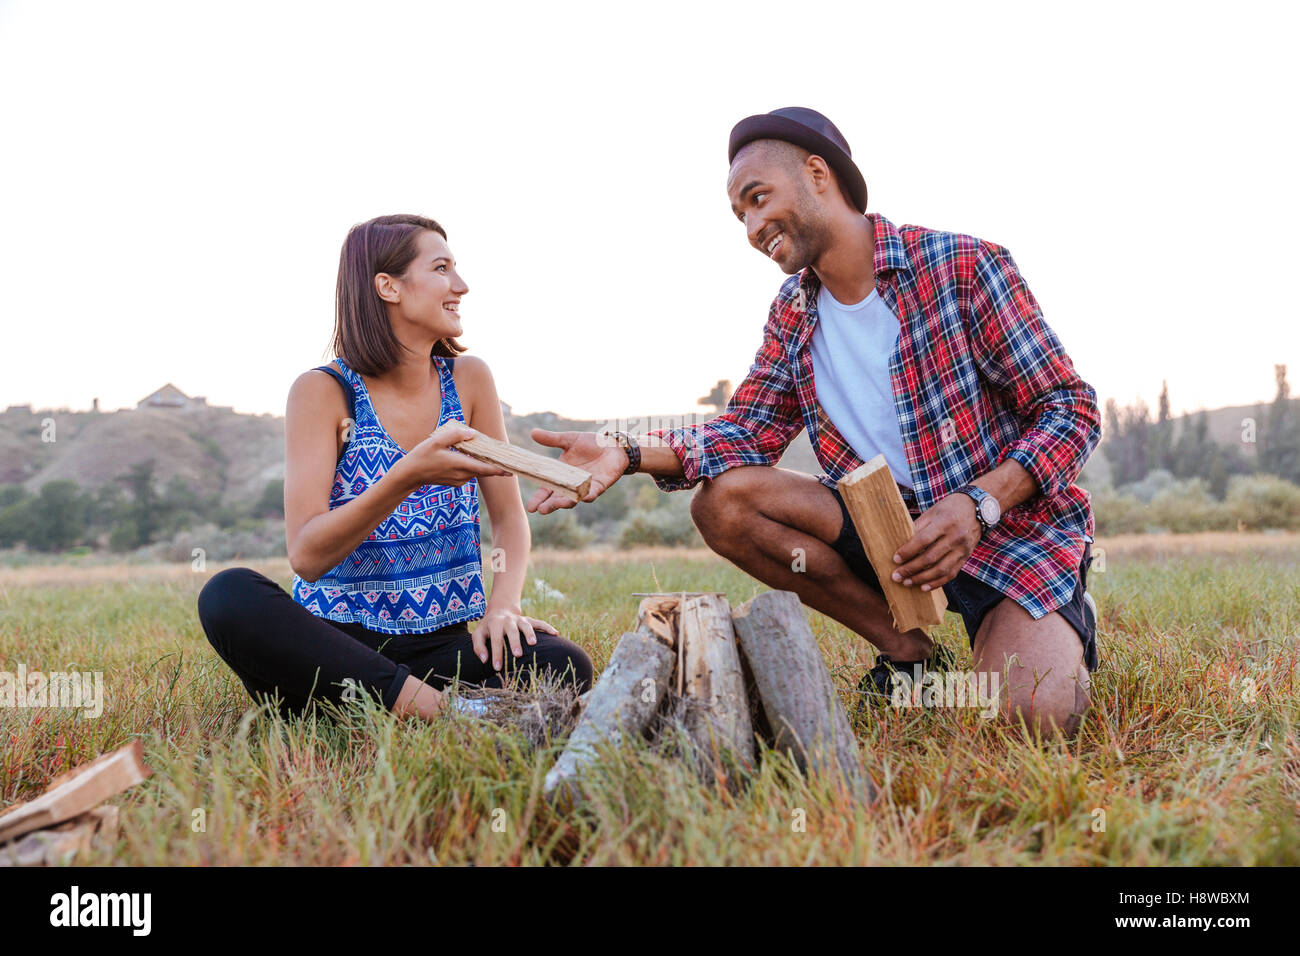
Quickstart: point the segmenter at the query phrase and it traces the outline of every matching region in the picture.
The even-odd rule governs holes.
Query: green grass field
[[[300,864],[1263,864],[1300,864],[1300,686],[1300,536],[1205,535],[1104,541],[1107,568],[1089,581],[1101,611],[1101,668],[1094,677],[1092,710],[1072,745],[1030,743],[971,710],[883,711],[857,730],[863,759],[882,796],[871,809],[856,804],[829,779],[804,779],[783,756],[766,751],[758,769],[735,790],[700,783],[683,763],[644,745],[611,754],[584,814],[562,814],[540,799],[541,782],[563,742],[533,750],[519,732],[452,719],[433,725],[395,719],[373,707],[357,706],[342,719],[283,720],[255,713],[245,691],[208,646],[195,615],[195,596],[216,567],[28,567],[0,571],[0,669],[103,671],[106,702],[97,720],[73,710],[0,708],[0,807],[37,795],[52,776],[139,736],[155,775],[113,801],[122,808],[120,839],[78,862],[183,865]],[[725,590],[734,607],[762,587],[708,553],[663,551],[591,556],[535,554],[531,573],[566,595],[527,606],[587,649],[600,669],[636,614],[635,591]],[[869,658],[860,639],[817,613],[809,614],[833,676],[847,696]],[[970,649],[957,616],[950,613],[936,635],[970,667]],[[282,560],[254,565],[286,587],[292,574]]]

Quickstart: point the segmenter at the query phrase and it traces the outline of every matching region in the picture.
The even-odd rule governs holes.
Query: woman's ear
[[[380,273],[375,276],[374,281],[376,291],[382,300],[389,303],[396,304],[400,303],[400,295],[393,277],[386,273]]]

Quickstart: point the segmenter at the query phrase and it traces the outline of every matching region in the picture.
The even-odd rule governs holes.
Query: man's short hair
[[[757,153],[766,161],[772,162],[793,175],[802,169],[808,157],[813,154],[808,150],[798,145],[777,139],[757,139],[743,146],[736,154],[733,164],[744,157]],[[845,202],[853,209],[857,208],[845,185],[828,161],[827,167],[837,186]]]
[[[758,139],[747,144],[737,152],[733,165],[743,157],[758,154],[765,160],[776,163],[788,171],[793,172],[801,168],[809,155],[809,151],[795,144],[776,139]]]

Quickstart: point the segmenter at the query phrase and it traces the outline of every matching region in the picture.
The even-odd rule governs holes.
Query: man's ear
[[[389,303],[396,304],[400,303],[400,295],[393,277],[386,273],[379,273],[373,278],[376,291],[382,300]]]
[[[825,160],[819,156],[814,154],[808,156],[805,162],[805,169],[810,178],[810,184],[814,192],[821,193],[832,187],[834,180],[834,175]]]

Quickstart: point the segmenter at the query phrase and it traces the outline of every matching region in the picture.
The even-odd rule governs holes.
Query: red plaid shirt
[[[900,488],[913,517],[1009,458],[1019,462],[1037,482],[1039,493],[1006,513],[978,544],[961,569],[1011,597],[1038,619],[1071,600],[1085,543],[1093,541],[1094,523],[1089,494],[1073,483],[1101,436],[1096,391],[1079,377],[1006,249],[973,237],[908,225],[898,228],[878,213],[865,214],[874,225],[876,290],[900,322],[900,335],[889,364],[894,403],[914,489]],[[755,362],[721,415],[697,425],[657,432],[682,461],[684,479],[655,479],[662,491],[682,490],[739,465],[774,465],[802,428],[807,428],[828,487],[863,463],[826,415],[816,397],[809,341],[817,319],[818,276],[809,268],[786,280],[774,301]]]

